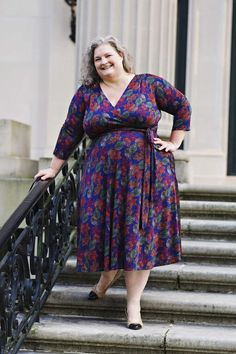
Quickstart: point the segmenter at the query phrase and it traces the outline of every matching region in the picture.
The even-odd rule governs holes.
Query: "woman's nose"
[[[107,61],[106,57],[102,57],[101,60],[101,64],[103,64],[107,63]]]

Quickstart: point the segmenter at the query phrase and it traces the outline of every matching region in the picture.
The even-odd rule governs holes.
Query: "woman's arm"
[[[153,90],[155,94],[158,110],[164,111],[172,115],[173,115],[173,121],[172,132],[168,141],[165,141],[159,138],[154,139],[154,143],[160,145],[159,150],[171,151],[173,152],[179,148],[185,136],[186,131],[190,130],[191,107],[186,97],[177,89],[164,79],[156,76],[149,77],[149,81],[153,81],[152,84]]]
[[[70,104],[68,111],[67,117],[60,131],[53,154],[54,154],[49,168],[41,170],[35,175],[35,179],[41,177],[41,180],[45,180],[49,178],[54,178],[57,174],[59,170],[75,148],[79,143],[84,135],[83,122],[85,107],[84,93],[85,89],[82,85],[77,91],[73,97]]]
[[[40,177],[41,180],[45,180],[50,178],[54,178],[55,177],[62,166],[64,164],[65,160],[62,160],[55,156],[52,159],[51,163],[49,168],[41,170],[33,177],[36,179]]]

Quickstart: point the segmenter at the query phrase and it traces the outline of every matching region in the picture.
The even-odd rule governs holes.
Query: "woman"
[[[178,262],[181,257],[179,206],[177,186],[173,156],[172,152],[178,149],[190,124],[190,106],[185,96],[163,79],[155,75],[145,74],[135,75],[126,49],[112,36],[93,41],[85,56],[83,70],[83,83],[76,92],[69,107],[68,115],[59,135],[50,168],[39,172],[36,176],[43,180],[54,177],[64,162],[86,133],[92,141],[87,155],[78,198],[78,238],[77,267],[79,272],[102,272],[99,281],[89,294],[89,300],[95,300],[104,296],[107,290],[119,276],[123,268],[127,292],[127,311],[128,329],[139,329],[143,326],[140,313],[140,300],[152,267]],[[167,142],[162,140],[156,134],[162,110],[174,115],[172,134]]]

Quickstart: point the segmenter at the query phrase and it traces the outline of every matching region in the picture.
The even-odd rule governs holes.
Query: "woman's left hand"
[[[162,140],[159,138],[154,138],[154,144],[160,145],[158,147],[158,148],[160,151],[163,150],[167,152],[173,152],[177,150],[178,148],[178,146],[174,143],[170,141],[166,141]]]

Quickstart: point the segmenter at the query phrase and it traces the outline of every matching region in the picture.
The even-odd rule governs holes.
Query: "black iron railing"
[[[13,354],[17,353],[33,323],[39,319],[39,312],[49,295],[54,284],[73,248],[76,234],[76,196],[81,177],[84,158],[86,151],[86,139],[84,139],[71,158],[64,165],[55,179],[44,181],[36,181],[26,197],[0,230],[0,354]]]

